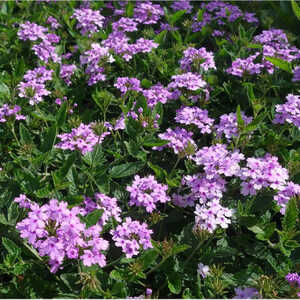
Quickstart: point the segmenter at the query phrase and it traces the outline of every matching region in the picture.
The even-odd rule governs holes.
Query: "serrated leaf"
[[[5,237],[2,237],[2,244],[8,252],[10,254],[15,254],[20,252],[20,248],[12,241],[9,239]]]
[[[50,151],[52,149],[56,139],[56,125],[54,124],[49,128],[47,129],[45,134],[44,135],[44,140],[41,147],[41,151],[44,152]]]
[[[56,116],[56,120],[57,128],[60,129],[64,124],[66,120],[67,114],[67,101],[64,101],[59,110]]]
[[[174,245],[172,251],[172,255],[176,255],[177,254],[185,251],[190,248],[192,247],[186,244],[182,244],[184,245]]]
[[[239,130],[243,129],[244,127],[245,122],[244,121],[242,117],[241,112],[240,105],[238,105],[237,108],[236,113],[238,125]]]
[[[300,22],[300,8],[296,2],[295,0],[291,0],[292,9],[293,9],[295,15]]]
[[[33,142],[32,137],[28,129],[21,123],[19,127],[20,140],[22,144],[31,144]]]
[[[290,73],[293,73],[291,63],[288,62],[282,59],[274,57],[268,57],[268,56],[264,58],[275,66],[281,69]]]
[[[167,33],[167,30],[164,30],[162,31],[158,34],[155,36],[154,41],[155,42],[159,44],[161,44],[165,38]]]
[[[42,113],[38,112],[34,111],[36,112],[31,112],[31,115],[36,118],[39,119],[46,121],[56,121],[56,118],[52,115],[48,114],[50,115],[46,115]]]
[[[174,25],[174,23],[180,19],[186,12],[186,10],[179,10],[170,17],[170,24],[173,25]]]
[[[243,131],[242,132],[242,133],[246,133],[256,130],[258,127],[262,122],[265,118],[267,114],[265,113],[261,113],[261,114],[254,119],[254,120],[244,127]]]
[[[157,138],[156,138],[152,136],[146,136],[143,141],[143,145],[148,147],[163,146],[170,143],[170,141],[168,140],[164,140]]]
[[[133,175],[135,174],[143,168],[145,164],[144,162],[129,162],[131,163],[120,164],[122,165],[115,166],[111,169],[109,173],[112,178],[121,178]]]
[[[168,287],[171,292],[171,293],[175,294],[179,294],[181,292],[182,286],[181,276],[177,273],[173,272],[169,274],[168,275]]]
[[[152,249],[148,250],[140,256],[139,260],[142,264],[143,266],[143,270],[147,269],[148,268],[154,263],[158,256],[158,254],[156,250],[155,249]]]
[[[291,198],[287,204],[285,214],[283,219],[282,224],[284,231],[289,231],[293,230],[296,224],[298,215],[298,208],[296,202],[294,198]]]
[[[100,219],[103,214],[104,210],[102,209],[97,209],[93,211],[92,212],[85,216],[84,217],[80,216],[81,221],[82,221],[86,224],[87,228],[88,228],[97,224],[97,223]]]

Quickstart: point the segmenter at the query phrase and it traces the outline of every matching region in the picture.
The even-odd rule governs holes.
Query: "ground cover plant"
[[[300,228],[299,221],[300,199],[300,37],[300,5],[295,1],[206,2],[202,1],[7,1],[0,4],[0,263],[0,298],[300,298]]]

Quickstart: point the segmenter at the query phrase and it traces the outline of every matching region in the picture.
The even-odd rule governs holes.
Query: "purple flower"
[[[288,101],[284,104],[278,105],[276,105],[276,112],[275,117],[272,123],[279,124],[277,123],[282,124],[285,122],[292,124],[297,127],[300,131],[300,96],[298,95],[289,94],[285,97]]]
[[[64,80],[67,85],[71,85],[71,77],[74,73],[76,69],[76,66],[74,64],[70,65],[66,65],[62,64],[61,66],[60,73],[60,77]]]
[[[114,31],[116,31],[131,32],[139,30],[137,28],[138,23],[133,20],[134,19],[122,17],[116,22],[112,23],[113,32]]]
[[[195,74],[189,72],[181,75],[175,75],[170,78],[172,78],[172,82],[168,85],[168,88],[176,89],[177,88],[183,88],[187,90],[194,91],[195,91],[202,88],[206,86],[208,84],[202,79],[201,75]]]
[[[80,29],[80,34],[85,35],[88,33],[89,38],[92,34],[93,33],[98,32],[98,28],[103,28],[103,23],[105,18],[101,15],[99,11],[96,11],[89,8],[78,8],[80,9],[75,9],[75,11],[71,18],[75,18],[78,22],[77,27],[75,28]]]
[[[160,18],[160,17],[164,15],[164,11],[162,7],[158,4],[153,4],[150,2],[141,2],[141,1],[136,3],[136,7],[134,9],[134,18],[137,22],[145,24],[155,24]]]
[[[48,29],[42,26],[37,25],[37,24],[26,21],[25,23],[21,24],[20,23],[20,28],[17,34],[20,39],[25,41],[28,40],[35,41],[39,39],[43,39],[42,40],[46,38],[46,33],[48,30]]]
[[[201,275],[203,279],[204,278],[207,277],[209,274],[210,276],[210,269],[208,265],[204,265],[203,263],[199,263],[198,266],[197,273]]]
[[[196,163],[198,165],[203,165],[207,178],[213,178],[216,174],[228,176],[234,176],[239,174],[240,169],[239,162],[244,159],[244,155],[237,150],[232,152],[226,149],[226,145],[222,144],[218,144],[208,147],[204,147],[197,152],[192,158]]]
[[[16,120],[25,120],[26,118],[24,115],[20,114],[19,113],[21,109],[21,107],[17,105],[13,106],[9,106],[8,104],[4,104],[1,108],[0,106],[0,123],[3,123],[8,121],[8,119],[12,118]]]
[[[202,205],[196,204],[195,215],[195,223],[194,230],[200,229],[201,230],[206,230],[211,233],[212,233],[216,230],[219,225],[224,229],[228,228],[228,226],[231,222],[230,218],[233,214],[234,211],[230,209],[224,207],[220,204],[219,200],[213,200]]]
[[[184,107],[184,106],[177,110],[176,113],[175,121],[179,123],[188,125],[193,124],[197,126],[200,130],[202,134],[207,133],[211,133],[211,128],[213,124],[214,120],[208,117],[208,112],[207,110],[203,110],[195,106],[193,107]]]
[[[140,80],[136,79],[138,78],[119,77],[117,78],[117,82],[113,85],[120,90],[123,95],[127,93],[129,91],[134,91],[141,92],[142,90],[142,88],[140,86]]]
[[[147,100],[148,106],[152,108],[153,107],[159,102],[163,103],[164,105],[172,96],[170,92],[169,92],[167,88],[164,87],[160,84],[158,84],[151,87],[151,88],[147,90],[143,90],[143,94],[144,96]]]
[[[230,141],[233,137],[237,137],[238,135],[238,126],[236,113],[231,113],[229,114],[225,114],[220,116],[220,123],[217,125],[215,125],[216,133],[218,139],[222,138],[223,133],[228,141]],[[248,124],[252,121],[252,117],[248,117],[243,113],[245,112],[241,112],[242,119],[244,120],[246,126]]]
[[[126,190],[130,193],[130,200],[129,205],[131,206],[135,205],[139,207],[141,206],[145,207],[147,212],[152,213],[156,208],[156,203],[160,202],[161,203],[165,203],[171,200],[166,193],[168,189],[168,185],[159,184],[152,175],[142,178],[141,179],[139,175],[135,175],[134,180],[131,186],[127,186]]]
[[[57,137],[61,138],[61,142],[55,145],[55,148],[59,148],[65,150],[69,149],[73,151],[78,150],[84,155],[89,152],[93,151],[95,144],[101,144],[106,136],[110,134],[110,132],[105,132],[100,136],[96,135],[91,128],[92,124],[84,125],[86,124],[81,123],[79,127],[72,129],[71,133],[59,134]]]
[[[156,146],[151,149],[160,151],[164,149],[165,148],[172,148],[175,154],[185,154],[189,155],[194,152],[197,147],[195,143],[191,137],[192,137],[193,133],[185,130],[185,129],[178,127],[174,129],[168,128],[166,132],[158,135],[160,139],[171,141],[169,143],[163,146]],[[192,148],[194,149],[189,149]]]
[[[89,78],[88,85],[93,85],[100,81],[104,81],[106,79],[106,75],[104,73],[104,68],[106,64],[114,62],[115,60],[109,52],[109,48],[100,46],[100,45],[96,43],[92,43],[91,48],[92,49],[87,51],[82,55],[80,57],[80,61],[81,65],[87,65],[85,72],[90,76]]]
[[[249,194],[254,195],[263,188],[269,187],[276,190],[278,189],[281,190],[284,188],[287,183],[288,176],[288,172],[285,168],[281,167],[278,162],[278,158],[267,153],[264,157],[258,158],[251,157],[247,159],[247,165],[241,169],[238,175],[242,180],[241,184],[242,188],[241,193],[245,196]]]
[[[247,287],[238,287],[234,289],[236,290],[235,291],[236,295],[233,299],[253,299],[254,297],[257,298],[259,297],[259,293],[255,288]]]
[[[227,73],[240,77],[242,77],[247,74],[253,75],[254,74],[259,74],[264,66],[263,64],[258,63],[254,63],[255,58],[261,53],[257,52],[256,54],[248,57],[249,58],[244,59],[238,58],[234,61],[232,62],[232,66],[226,70]]]
[[[130,258],[138,254],[141,247],[145,250],[153,247],[151,243],[151,235],[153,231],[149,229],[146,223],[141,223],[137,221],[132,221],[131,217],[127,217],[124,222],[120,225],[118,225],[116,229],[109,232],[112,234],[112,238],[115,242],[115,245],[122,248],[122,252],[127,256],[125,257]]]
[[[300,66],[297,66],[294,70],[294,76],[292,80],[293,82],[300,81]]]
[[[191,12],[193,8],[193,7],[190,3],[190,1],[181,0],[179,1],[174,1],[171,6],[172,9],[176,11],[181,10],[186,10],[187,13],[191,13]]]
[[[204,69],[202,70],[207,71],[210,69],[216,69],[213,53],[208,51],[203,47],[199,49],[194,49],[196,48],[189,47],[182,53],[184,54],[183,58],[179,61],[181,69],[185,71],[191,71],[191,67],[197,71]]]
[[[50,24],[50,25],[52,29],[56,29],[60,27],[61,27],[61,26],[55,18],[51,16],[49,16],[47,20],[47,23]]]

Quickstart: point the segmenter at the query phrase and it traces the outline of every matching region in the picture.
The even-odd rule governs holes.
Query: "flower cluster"
[[[258,293],[257,289],[250,287],[239,287],[235,288],[235,294],[236,294],[234,298],[232,299],[248,299],[259,298],[259,291]]]
[[[88,85],[93,85],[100,81],[104,81],[106,79],[106,75],[104,73],[104,68],[105,64],[114,62],[115,60],[109,52],[109,50],[107,47],[103,47],[101,46],[97,43],[92,43],[91,48],[91,50],[85,51],[83,55],[80,56],[80,61],[81,65],[87,65],[87,67],[85,71],[89,76]]]
[[[46,89],[45,82],[51,80],[52,76],[53,70],[48,70],[44,67],[39,67],[32,70],[27,71],[25,75],[24,76],[25,82],[20,82],[18,86],[19,93],[19,97],[29,98],[29,104],[32,105],[36,104],[42,101],[43,99],[42,97],[51,94],[49,93],[51,92]]]
[[[28,240],[28,243],[38,250],[40,256],[48,256],[51,272],[55,273],[61,266],[65,258],[72,259],[81,259],[84,265],[89,266],[93,264],[97,264],[101,267],[105,266],[106,262],[106,256],[101,252],[108,249],[109,243],[100,236],[102,228],[98,225],[87,228],[80,220],[78,215],[82,215],[82,209],[74,206],[71,210],[67,208],[67,202],[59,202],[55,199],[51,199],[47,204],[41,206],[32,202],[23,195],[14,200],[22,207],[29,209],[28,217],[17,224],[16,228],[20,231],[21,237]]]
[[[273,123],[278,123],[282,124],[285,122],[287,122],[296,126],[300,131],[300,96],[298,95],[289,94],[286,96],[287,102],[281,105],[276,105],[276,112],[275,117],[273,121]]]
[[[237,137],[238,135],[238,125],[236,113],[228,113],[230,114],[225,114],[220,116],[220,121],[218,125],[215,125],[216,133],[218,139],[222,138],[223,133],[228,141],[230,141],[233,137]],[[245,112],[241,112],[241,116],[246,126],[247,125],[252,121],[252,117],[248,117],[243,113]]]
[[[293,82],[300,81],[300,66],[297,66],[294,70],[294,75],[292,80]]]
[[[226,191],[226,182],[221,176],[217,174],[212,178],[208,178],[205,173],[204,174],[200,174],[188,175],[184,176],[182,180],[182,185],[187,185],[191,190],[191,194],[189,194],[190,198],[195,199],[199,201],[199,203],[203,204],[211,200],[220,200],[224,194],[222,193]],[[183,205],[178,205],[181,206]]]
[[[178,88],[181,89],[183,88],[191,91],[195,91],[199,89],[203,88],[208,84],[202,79],[201,75],[192,73],[188,72],[180,75],[174,75],[171,77],[172,81],[168,86],[168,88],[174,89]]]
[[[238,58],[232,62],[232,66],[225,71],[228,73],[239,77],[243,77],[243,76],[248,74],[252,75],[255,74],[259,74],[264,66],[263,64],[259,63],[254,63],[254,61],[260,53],[258,52],[253,55],[245,59]]]
[[[60,77],[64,80],[67,85],[71,85],[71,77],[74,73],[76,69],[76,66],[74,64],[70,65],[66,65],[62,64],[60,70]]]
[[[80,9],[75,9],[75,11],[71,18],[75,18],[78,22],[76,28],[79,29],[81,34],[84,35],[88,33],[88,35],[90,38],[93,33],[98,32],[99,28],[103,28],[103,23],[105,18],[101,15],[99,11],[96,11],[89,8],[78,8]]]
[[[247,195],[256,195],[257,191],[261,190],[263,188],[269,187],[276,190],[282,190],[285,186],[288,179],[288,172],[285,168],[281,167],[278,162],[278,158],[267,153],[264,157],[258,158],[251,157],[247,159],[247,164],[243,169],[242,167],[238,176],[244,181],[241,184],[242,188],[241,193],[246,196]]]
[[[151,243],[151,235],[153,231],[149,229],[146,223],[141,223],[137,221],[133,221],[130,217],[127,217],[125,221],[120,225],[118,225],[116,229],[109,232],[113,235],[112,239],[115,241],[115,245],[122,248],[122,252],[125,253],[126,257],[129,258],[139,254],[139,251],[141,247],[145,250],[153,247]]]
[[[273,197],[276,202],[281,208],[280,212],[283,214],[285,214],[286,205],[290,199],[298,195],[300,195],[300,185],[292,182],[287,182],[286,186],[284,186],[284,188],[279,190],[277,194]]]
[[[1,107],[0,108],[0,123],[2,123],[7,122],[9,118],[14,117],[16,121],[17,120],[25,120],[26,118],[24,115],[20,114],[19,113],[21,109],[21,107],[17,105],[11,107],[7,104],[5,104]]]
[[[185,71],[191,71],[191,68],[196,69],[194,70],[198,71],[202,70],[207,71],[210,69],[216,69],[213,53],[208,51],[203,47],[197,50],[197,49],[190,47],[183,52],[184,56],[183,57],[180,61],[179,60],[181,69]]]
[[[271,75],[274,71],[274,65],[270,62],[265,59],[265,57],[277,57],[283,60],[290,62],[298,58],[299,53],[299,49],[295,47],[290,46],[286,35],[283,30],[279,29],[272,29],[268,30],[264,30],[261,34],[257,35],[253,39],[255,43],[259,43],[264,47],[262,52],[263,56],[262,64]]]
[[[112,23],[112,27],[113,31],[114,31],[133,32],[138,30],[137,27],[138,24],[133,19],[129,18],[122,17],[116,22]]]
[[[193,18],[195,22],[192,24],[192,28],[193,32],[201,31],[204,26],[208,25],[212,25],[215,23],[222,26],[226,24],[227,21],[231,23],[240,18],[245,21],[249,23],[257,23],[258,20],[253,13],[247,13],[249,12],[244,13],[236,6],[231,4],[220,1],[209,1],[211,2],[201,4],[201,7],[204,11],[201,22],[198,19],[198,13]]]
[[[153,86],[149,89],[145,90],[143,90],[143,94],[147,101],[148,106],[152,108],[153,107],[159,102],[163,103],[164,105],[170,98],[171,100],[172,95],[168,90],[168,89],[164,87],[160,84],[158,84]]]
[[[142,178],[138,175],[135,175],[134,180],[131,186],[127,186],[126,190],[130,193],[130,200],[129,205],[133,206],[133,205],[145,207],[147,212],[152,213],[156,208],[156,203],[160,202],[161,203],[165,203],[170,201],[170,197],[167,195],[168,185],[159,184],[152,175]]]
[[[60,63],[61,59],[57,54],[53,45],[59,42],[60,38],[55,34],[51,33],[47,33],[48,29],[42,26],[40,26],[34,23],[26,22],[20,25],[20,29],[17,34],[20,39],[25,41],[27,40],[36,41],[40,39],[43,40],[39,44],[35,44],[32,49],[35,53],[39,59],[46,63],[51,59],[54,62]]]
[[[193,7],[191,6],[190,1],[181,0],[179,1],[174,1],[171,6],[172,9],[176,11],[181,10],[186,10],[187,13],[191,13]]]
[[[97,192],[94,196],[95,201],[94,201],[89,197],[85,197],[84,204],[84,210],[86,214],[93,212],[95,210],[103,210],[103,213],[98,223],[100,226],[104,226],[108,221],[110,218],[114,218],[117,222],[121,222],[122,221],[120,217],[121,211],[117,203],[117,199],[116,198],[112,198],[104,194],[98,193]]]
[[[129,91],[134,91],[141,92],[142,90],[140,86],[140,80],[136,79],[138,78],[119,77],[117,78],[117,82],[113,85],[120,90],[123,95],[127,93]]]
[[[51,16],[49,16],[47,20],[47,24],[50,24],[51,28],[52,29],[56,29],[60,27],[61,27],[61,26],[55,18]]]
[[[212,233],[216,230],[218,226],[220,226],[225,229],[231,222],[230,218],[233,214],[234,211],[230,209],[224,207],[220,204],[219,200],[212,200],[202,205],[196,204],[195,215],[195,223],[194,230],[200,229],[201,230],[206,230],[211,233]]]
[[[163,146],[156,146],[151,149],[160,151],[164,149],[165,148],[172,148],[175,154],[180,154],[184,153],[188,155],[190,155],[194,152],[197,147],[195,143],[191,137],[192,137],[193,133],[186,130],[183,128],[177,127],[173,129],[169,128],[168,128],[166,132],[158,135],[160,139],[171,141],[169,143]],[[192,148],[194,149],[189,149]]]
[[[285,277],[285,278],[290,284],[298,289],[297,296],[300,297],[300,275],[299,277],[298,273],[288,273]]]
[[[143,2],[139,1],[141,2],[137,2],[136,6],[134,9],[134,16],[135,21],[144,24],[155,24],[160,18],[160,17],[164,15],[164,11],[162,7],[158,4],[153,4],[150,2]]]
[[[64,150],[68,149],[73,151],[78,150],[84,155],[89,152],[93,151],[94,146],[97,144],[101,144],[106,136],[110,134],[110,132],[105,132],[100,136],[96,135],[92,129],[92,124],[84,125],[86,124],[81,123],[79,127],[72,129],[71,133],[66,133],[58,135],[61,140],[61,142],[55,145],[55,148],[59,148]]]
[[[216,175],[234,176],[239,174],[240,169],[239,162],[244,159],[244,155],[237,150],[232,152],[226,149],[226,145],[222,144],[218,144],[208,147],[204,147],[197,152],[195,154],[192,158],[196,163],[198,165],[203,165],[207,178],[212,178]]]
[[[214,120],[213,119],[208,117],[208,112],[207,110],[203,110],[195,106],[191,107],[184,107],[184,106],[177,110],[176,113],[175,121],[179,123],[189,125],[189,124],[193,124],[197,126],[200,130],[202,134],[207,133],[211,133],[211,128],[213,124]]]

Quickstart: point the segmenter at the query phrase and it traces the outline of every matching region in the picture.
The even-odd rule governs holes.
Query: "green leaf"
[[[262,113],[258,116],[251,122],[247,125],[245,127],[242,132],[242,133],[246,133],[256,130],[258,127],[260,125],[267,115],[266,113]]]
[[[298,210],[296,202],[294,198],[291,198],[287,204],[285,214],[283,219],[282,224],[284,231],[289,231],[293,230],[296,224],[298,215]]]
[[[54,124],[49,128],[47,129],[45,134],[44,135],[44,139],[41,147],[41,151],[45,153],[46,152],[51,150],[55,142],[56,138],[56,125]]]
[[[198,12],[197,17],[197,21],[200,22],[203,20],[203,15],[204,11],[201,9],[199,9]]]
[[[67,114],[67,101],[64,101],[59,110],[56,116],[56,119],[57,129],[60,129],[64,124],[66,120]]]
[[[73,153],[69,155],[67,159],[64,163],[63,165],[58,171],[59,176],[63,178],[67,175],[69,171],[76,159],[76,154],[74,151]]]
[[[121,178],[133,175],[135,174],[143,168],[145,164],[144,162],[129,162],[131,163],[120,164],[122,165],[115,166],[111,169],[109,173],[112,178]]]
[[[126,16],[126,17],[131,18],[133,16],[134,8],[134,3],[131,1],[129,1],[126,7],[126,12],[125,10]]]
[[[56,121],[56,118],[52,115],[51,114],[45,115],[44,113],[38,112],[34,111],[36,112],[31,112],[31,115],[36,118],[39,119],[43,120],[44,121]]]
[[[104,154],[102,150],[102,145],[100,144],[98,144],[94,146],[93,151],[89,152],[83,156],[82,157],[82,158],[90,167],[94,162],[94,166],[99,166],[103,165],[106,161]]]
[[[265,59],[272,63],[275,66],[281,69],[290,73],[293,73],[291,63],[288,62],[279,58],[273,57],[265,57]]]
[[[300,22],[300,8],[296,2],[295,0],[291,0],[292,9],[293,9],[295,15]]]
[[[162,31],[158,34],[155,36],[154,41],[155,42],[159,44],[161,44],[165,38],[167,33],[167,30],[164,30]]]
[[[8,87],[5,83],[1,82],[0,83],[0,98],[4,98],[8,99],[10,96],[10,91]]]
[[[241,114],[240,104],[239,106],[238,104],[237,108],[236,113],[238,125],[239,130],[242,130],[244,128],[244,124],[245,124]]]
[[[154,137],[150,135],[147,136],[146,135],[143,141],[143,145],[149,147],[159,146],[163,146],[171,142],[168,140],[164,140],[157,138]]]
[[[172,251],[172,255],[176,255],[177,254],[185,251],[190,248],[192,247],[186,244],[182,244],[184,245],[174,245]]]
[[[5,237],[2,237],[2,244],[8,252],[10,254],[16,254],[20,253],[20,249],[14,242],[9,239]]]
[[[97,224],[97,223],[100,219],[103,214],[104,210],[102,209],[98,209],[93,211],[92,212],[85,216],[84,217],[80,216],[81,221],[82,221],[86,224],[87,228],[88,228]]]
[[[171,293],[175,294],[179,294],[181,292],[182,286],[181,276],[177,273],[173,272],[169,274],[168,275],[168,287],[171,292]]]
[[[158,256],[158,254],[156,250],[155,249],[152,249],[148,250],[140,256],[139,260],[142,264],[143,266],[143,270],[147,269],[148,268],[154,263]]]
[[[186,10],[179,10],[170,17],[170,24],[173,25],[174,25],[174,23],[180,19],[186,12]]]
[[[154,171],[157,178],[161,180],[165,177],[167,177],[167,173],[164,169],[157,165],[153,164],[149,161],[148,164],[149,167]]]
[[[251,43],[247,45],[247,48],[256,49],[261,49],[264,47],[260,44],[255,44]]]
[[[24,144],[30,144],[34,141],[32,141],[32,137],[28,129],[21,123],[19,127],[19,131],[21,143]]]

